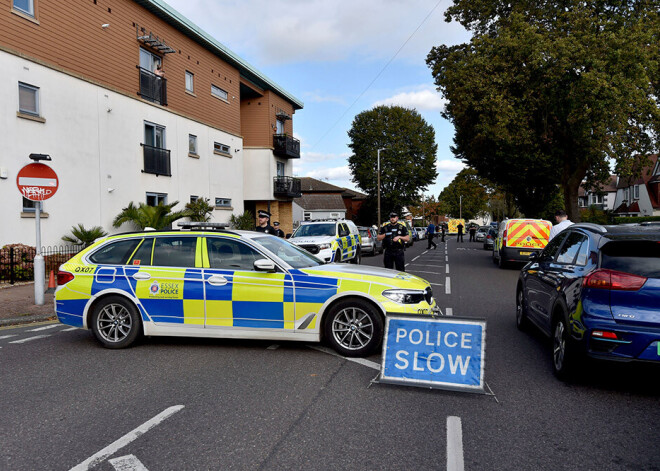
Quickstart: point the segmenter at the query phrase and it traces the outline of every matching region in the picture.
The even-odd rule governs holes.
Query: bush
[[[638,223],[650,221],[660,221],[660,216],[648,216],[644,217],[614,217],[614,224],[625,224]]]

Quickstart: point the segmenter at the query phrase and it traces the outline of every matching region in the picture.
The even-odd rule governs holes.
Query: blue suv
[[[660,362],[660,228],[651,226],[603,226],[585,223],[571,225],[551,240],[542,252],[532,255],[520,274],[516,294],[516,319],[518,328],[523,330],[531,323],[553,339],[552,361],[554,374],[562,380],[572,373],[583,356],[602,359],[626,361],[636,360]]]

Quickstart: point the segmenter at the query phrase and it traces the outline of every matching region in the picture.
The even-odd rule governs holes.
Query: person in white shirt
[[[555,214],[555,219],[557,223],[551,228],[549,237],[548,241],[552,240],[555,236],[568,227],[574,223],[568,219],[567,213],[563,210],[558,210]]]

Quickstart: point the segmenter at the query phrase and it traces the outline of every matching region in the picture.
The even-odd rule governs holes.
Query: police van
[[[82,251],[59,268],[55,297],[55,310],[60,323],[91,330],[101,345],[110,348],[128,347],[142,335],[311,341],[325,340],[339,353],[346,356],[364,356],[373,353],[381,343],[386,313],[414,314],[437,314],[438,310],[430,285],[426,280],[410,274],[375,267],[327,264],[285,240],[271,235],[249,231],[230,231],[212,228],[214,223],[204,223],[204,229],[192,225],[188,229],[129,233],[105,237]]]
[[[352,221],[343,219],[319,219],[321,220],[303,221],[290,238],[290,242],[306,250],[326,263],[349,261],[354,264],[361,264],[361,238],[358,228]]]
[[[550,231],[552,225],[550,221],[537,219],[509,219],[500,223],[497,238],[494,243],[493,250],[493,262],[497,264],[500,268],[504,268],[511,262],[528,262],[531,254],[535,252],[540,252],[548,243]]]

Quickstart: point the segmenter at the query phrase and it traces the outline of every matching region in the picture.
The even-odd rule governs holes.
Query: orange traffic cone
[[[46,292],[51,293],[49,292],[54,292],[56,288],[56,284],[53,270],[51,270],[50,273],[49,279],[48,288]]]

